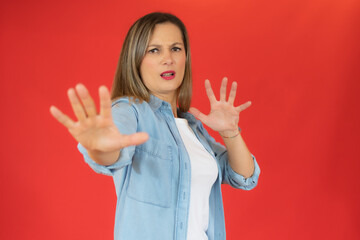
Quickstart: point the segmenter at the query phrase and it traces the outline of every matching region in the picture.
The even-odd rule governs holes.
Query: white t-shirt
[[[191,164],[191,181],[190,204],[188,223],[187,240],[207,240],[208,238],[206,232],[208,228],[209,216],[209,198],[212,186],[215,182],[218,175],[218,169],[215,160],[199,141],[190,127],[186,119],[179,118],[175,118],[176,124],[189,156]]]

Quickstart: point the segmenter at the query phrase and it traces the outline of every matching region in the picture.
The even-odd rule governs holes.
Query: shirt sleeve
[[[236,173],[231,167],[228,160],[228,154],[226,148],[222,145],[220,143],[216,142],[214,138],[210,136],[201,123],[200,122],[200,127],[210,146],[215,156],[219,163],[221,170],[221,180],[223,184],[228,184],[235,188],[246,190],[250,190],[254,188],[257,184],[260,173],[260,169],[255,157],[252,155],[255,167],[252,176],[248,178],[246,178],[240,174]]]
[[[127,101],[121,101],[117,100],[119,101],[114,102],[112,108],[112,115],[114,123],[122,134],[131,134],[137,132],[137,112],[134,106]],[[135,150],[135,146],[130,146],[122,149],[119,156],[118,160],[114,164],[107,166],[100,165],[90,158],[86,149],[79,143],[78,145],[78,149],[83,155],[85,161],[94,171],[98,173],[107,175],[112,176],[115,170],[122,168],[127,165],[131,163],[133,155]]]

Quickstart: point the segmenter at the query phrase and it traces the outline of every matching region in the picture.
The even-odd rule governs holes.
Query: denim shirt
[[[191,167],[190,160],[177,128],[170,104],[152,96],[149,102],[129,102],[129,98],[121,98],[112,103],[112,114],[114,122],[122,134],[131,134],[137,132],[145,132],[149,133],[149,139],[144,144],[137,146],[132,146],[122,149],[119,159],[113,165],[103,166],[96,163],[89,157],[85,148],[79,144],[78,148],[83,155],[85,160],[95,172],[112,176],[114,181],[117,198],[114,232],[114,240],[172,240],[185,240],[187,235],[187,227],[190,198]],[[209,223],[207,233],[209,240],[221,240],[226,239],[224,214],[221,190],[221,184],[224,183],[243,190],[250,190],[256,186],[260,172],[259,167],[254,157],[255,169],[253,175],[246,179],[241,175],[237,174],[229,165],[227,152],[224,146],[216,142],[207,132],[200,121],[189,113],[179,113],[179,117],[187,119],[189,124],[196,136],[210,154],[216,159],[219,173],[216,181],[211,190],[209,202]]]

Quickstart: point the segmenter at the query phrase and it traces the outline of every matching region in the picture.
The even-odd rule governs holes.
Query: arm
[[[253,159],[240,133],[233,132],[235,133],[234,134],[230,136],[236,136],[234,137],[228,138],[223,136],[223,138],[228,154],[229,163],[232,169],[239,174],[243,175],[246,179],[247,178],[251,177],[254,172],[254,168],[255,168]]]
[[[218,131],[224,141],[228,154],[229,163],[231,167],[236,173],[240,174],[246,178],[251,177],[254,172],[255,167],[253,158],[246,145],[238,129],[239,116],[240,112],[244,110],[250,106],[252,102],[248,102],[237,107],[232,106],[235,100],[237,84],[233,81],[228,101],[226,101],[226,94],[227,78],[224,78],[220,90],[220,101],[216,99],[210,84],[208,80],[205,81],[206,92],[210,101],[211,109],[210,113],[206,115],[194,108],[191,108],[190,111],[195,117],[199,118],[202,122],[215,131]]]

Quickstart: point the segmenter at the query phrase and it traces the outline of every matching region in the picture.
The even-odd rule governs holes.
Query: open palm
[[[206,92],[210,102],[211,111],[208,115],[202,114],[199,110],[195,108],[191,108],[190,112],[201,121],[209,127],[215,131],[217,131],[223,136],[228,136],[233,133],[238,131],[239,113],[251,105],[251,102],[249,101],[237,107],[234,106],[234,102],[236,95],[237,83],[233,81],[231,88],[228,100],[226,100],[226,91],[228,79],[227,78],[223,78],[220,90],[220,100],[216,99],[209,80],[205,80],[205,86]]]
[[[85,86],[79,83],[74,89],[72,88],[68,90],[68,96],[73,110],[78,121],[74,121],[69,117],[54,106],[51,106],[50,111],[54,118],[67,128],[71,135],[82,145],[87,149],[92,151],[107,152],[117,151],[130,145],[137,145],[146,141],[148,137],[146,133],[137,133],[130,135],[124,135],[120,133],[113,121],[111,111],[111,100],[109,92],[107,88],[103,86],[99,87],[100,107],[100,111],[98,114],[93,100]]]

